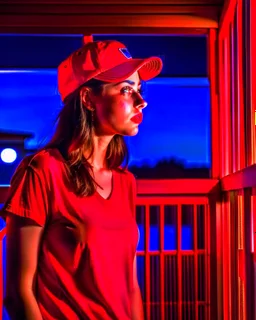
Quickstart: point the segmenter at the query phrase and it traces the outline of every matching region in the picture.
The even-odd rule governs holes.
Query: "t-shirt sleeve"
[[[5,219],[9,212],[10,213],[22,217],[31,219],[39,225],[43,227],[47,219],[48,211],[48,201],[47,182],[44,173],[40,171],[36,171],[33,167],[29,165],[25,166],[21,164],[16,171],[13,177],[12,176],[11,184],[7,200],[4,205],[0,212],[1,217]]]

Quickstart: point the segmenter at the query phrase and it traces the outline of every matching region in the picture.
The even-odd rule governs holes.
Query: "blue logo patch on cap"
[[[127,48],[119,48],[119,50],[127,59],[131,59],[132,57]]]

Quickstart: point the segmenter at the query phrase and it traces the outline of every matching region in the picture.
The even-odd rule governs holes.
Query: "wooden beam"
[[[242,189],[249,188],[255,188],[256,186],[256,164],[254,164],[244,169],[226,176],[220,180],[221,184],[221,190],[224,191],[229,191]]]
[[[155,28],[159,29],[164,28],[218,28],[218,23],[214,17],[195,17],[187,15],[170,15],[162,16],[149,15],[145,16],[127,15],[114,15],[102,16],[96,15],[84,16],[55,15],[57,16],[49,15],[40,16],[26,15],[7,15],[1,16],[0,14],[0,33],[22,33],[26,32],[33,33],[45,33],[48,29],[47,33],[84,33],[89,29],[95,33],[106,33],[105,28],[111,28],[115,33],[119,33],[119,28],[124,28],[132,30],[136,28],[144,28],[144,30]]]
[[[53,32],[57,29],[61,29],[65,32],[73,33],[74,29],[86,30],[86,28],[96,28],[100,30],[104,33],[104,28],[110,27],[116,29],[125,27],[128,28],[136,28],[140,27],[145,28],[149,27],[152,28],[218,28],[218,23],[214,17],[198,17],[186,15],[145,15],[141,16],[133,15],[110,15],[106,16],[94,15],[89,16],[85,15],[25,15],[0,15],[0,32],[4,32],[8,31],[11,32],[15,30],[21,33],[23,28],[27,29],[30,28],[32,33],[36,33],[37,29],[47,28],[52,30]]]
[[[19,27],[21,26],[13,27],[0,26],[0,33],[8,35],[11,34],[26,34],[49,35],[53,34],[57,35],[66,34],[79,34],[108,35],[159,35],[157,36],[166,35],[204,35],[208,33],[208,28],[203,29],[203,28],[167,28],[135,27],[137,28],[129,27],[118,27],[120,28],[112,27],[86,27],[82,28],[80,27],[72,28],[66,27],[68,28],[58,27],[55,28],[43,26],[35,28],[27,27]]]
[[[137,189],[138,195],[155,195],[159,194],[174,195],[208,195],[212,191],[218,186],[218,179],[176,179],[160,180],[162,179],[156,180],[151,180],[137,179]]]
[[[210,83],[211,113],[211,151],[212,159],[211,177],[215,179],[220,178],[220,156],[219,147],[220,143],[219,138],[220,140],[219,132],[220,134],[219,115],[219,95],[218,91],[219,87],[218,56],[218,52],[217,31],[214,29],[210,29],[207,40],[208,50],[208,75]]]
[[[131,34],[138,33],[155,34],[159,33],[168,34],[170,29],[177,28],[180,30],[185,29],[197,29],[201,30],[211,28],[218,28],[218,23],[220,12],[220,6],[215,4],[202,5],[202,2],[197,1],[197,5],[160,5],[151,3],[146,5],[138,4],[123,4],[117,5],[113,3],[100,5],[86,3],[86,5],[79,1],[72,2],[72,5],[66,1],[62,0],[49,1],[33,3],[30,1],[12,0],[0,3],[0,33],[58,33],[63,34],[86,33],[101,34],[112,33],[117,34],[125,32]]]
[[[178,5],[135,5],[131,5],[123,4],[118,6],[110,4],[108,5],[105,4],[100,6],[93,4],[90,5],[86,4],[74,4],[73,2],[68,4],[58,4],[54,3],[50,4],[44,4],[38,3],[35,5],[27,4],[15,4],[15,6],[0,4],[0,13],[3,14],[18,14],[16,15],[31,14],[42,15],[51,13],[52,14],[64,14],[72,15],[70,14],[81,15],[113,15],[124,14],[128,15],[133,14],[141,15],[150,14],[156,15],[181,14],[187,14],[207,16],[211,16],[213,12],[217,14],[221,14],[221,7],[217,5],[188,5],[184,6]]]
[[[238,0],[225,0],[222,12],[220,18],[219,28],[220,30],[219,32],[221,37],[223,38],[229,31],[229,27],[234,18],[236,6],[237,6]]]
[[[207,35],[209,29],[205,28],[162,28],[140,27],[135,28],[129,27],[122,27],[118,28],[112,27],[99,28],[95,27],[91,28],[72,28],[72,33],[70,29],[57,28],[45,27],[41,27],[31,32],[31,27],[17,27],[11,28],[3,29],[0,33],[7,35],[12,34],[27,34],[25,35],[34,34],[39,36],[42,35],[60,35],[64,34],[79,35],[89,34],[96,35],[154,35],[158,36],[165,35],[169,35],[173,36],[176,35],[185,36],[187,35],[192,36],[196,36]]]
[[[218,5],[222,6],[224,1],[225,0],[72,0],[72,5],[78,4],[87,5],[122,5],[126,4],[131,5],[157,5],[155,6],[164,5],[181,5],[185,6],[194,5]],[[28,4],[32,5],[43,4],[59,4],[63,5],[66,4],[70,4],[71,0],[1,0],[2,5],[3,4],[15,5],[20,4]]]

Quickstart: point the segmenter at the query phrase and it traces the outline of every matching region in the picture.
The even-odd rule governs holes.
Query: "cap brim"
[[[161,58],[155,57],[144,59],[131,59],[107,71],[100,73],[93,78],[106,82],[113,82],[125,80],[131,76],[134,72],[138,71],[141,80],[146,81],[151,79],[157,76],[161,71],[163,66]]]

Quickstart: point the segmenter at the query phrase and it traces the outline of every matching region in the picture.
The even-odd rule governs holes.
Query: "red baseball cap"
[[[58,68],[58,88],[62,101],[69,95],[92,78],[106,82],[118,82],[127,79],[136,71],[138,71],[140,78],[145,81],[152,79],[160,73],[162,69],[162,60],[158,57],[152,57],[144,59],[133,59],[125,45],[117,41],[111,40],[102,41],[92,41],[87,43],[81,48],[72,53],[69,57],[60,64]]]

